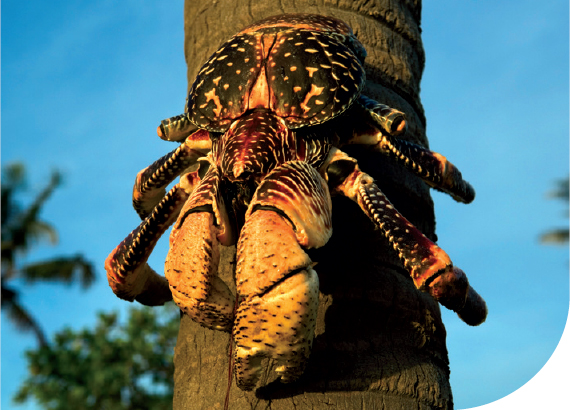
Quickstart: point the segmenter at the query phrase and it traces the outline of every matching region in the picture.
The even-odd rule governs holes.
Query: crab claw
[[[276,366],[275,370],[283,383],[293,382],[302,374],[309,357],[314,336],[318,309],[319,289],[318,275],[312,268],[314,264],[304,249],[321,247],[326,243],[332,233],[332,206],[326,182],[311,166],[299,161],[291,161],[276,168],[263,179],[252,199],[246,215],[246,221],[241,231],[237,249],[236,283],[239,299],[233,330],[235,345],[235,366],[237,386],[244,390],[252,390],[262,374],[261,362],[263,358],[271,358]]]
[[[444,272],[429,282],[426,288],[427,292],[445,307],[456,312],[461,319],[467,324],[473,326],[477,326],[485,321],[487,314],[487,307],[485,302],[481,296],[470,286],[466,275],[461,269],[451,266]]]

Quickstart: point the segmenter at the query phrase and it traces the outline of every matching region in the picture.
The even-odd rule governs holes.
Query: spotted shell
[[[284,119],[289,129],[319,124],[344,112],[359,95],[366,79],[362,63],[364,49],[344,22],[330,17],[294,14],[269,18],[246,28],[226,42],[215,52],[201,69],[191,89],[188,100],[188,114],[191,121],[199,127],[214,132],[225,132],[233,121],[249,111],[256,109],[267,109]]]

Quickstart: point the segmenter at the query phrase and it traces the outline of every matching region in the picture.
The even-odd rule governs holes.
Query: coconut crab
[[[262,357],[271,357],[280,364],[276,371],[284,382],[291,382],[302,374],[312,346],[320,283],[306,249],[324,246],[332,234],[331,195],[343,195],[355,201],[392,244],[417,288],[428,293],[471,325],[481,324],[486,318],[486,303],[471,287],[464,272],[454,266],[447,254],[419,231],[397,211],[368,174],[360,170],[357,161],[341,150],[343,146],[360,143],[416,173],[429,185],[450,195],[459,202],[470,203],[476,193],[454,165],[441,155],[396,137],[406,131],[405,114],[360,94],[365,82],[363,63],[366,52],[347,24],[331,17],[299,14],[272,17],[248,26],[222,45],[202,67],[189,93],[186,113],[164,120],[157,130],[161,139],[180,142],[179,147],[138,173],[133,191],[133,206],[143,221],[108,255],[105,265],[110,286],[118,297],[154,306],[173,299],[184,313],[207,328],[231,332],[235,343],[234,358],[237,386],[250,391],[258,381]],[[237,244],[236,296],[217,275],[220,247]],[[160,236],[173,224],[164,278],[146,263]],[[166,193],[166,187],[179,176],[181,180]]]

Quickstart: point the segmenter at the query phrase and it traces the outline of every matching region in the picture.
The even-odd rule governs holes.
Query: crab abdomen
[[[264,108],[272,111],[286,121],[288,127],[293,128],[318,124],[338,115],[347,109],[359,95],[365,80],[364,70],[358,58],[351,49],[340,40],[343,36],[309,29],[264,27],[256,31],[239,33],[221,46],[201,69],[189,93],[188,108],[191,121],[200,127],[216,132],[225,132],[233,121],[248,111],[257,108]]]
[[[344,112],[359,95],[365,78],[363,68],[355,55],[343,44],[326,34],[312,31],[291,29],[279,35],[267,61],[267,74],[269,87],[272,91],[271,109],[278,115],[284,118],[290,128],[319,124]]]

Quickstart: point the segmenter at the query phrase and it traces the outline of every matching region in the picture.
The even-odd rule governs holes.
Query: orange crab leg
[[[180,183],[174,186],[137,228],[130,233],[111,253],[104,262],[110,287],[117,296],[128,301],[136,300],[147,305],[161,305],[172,298],[165,278],[159,275],[146,263],[160,237],[175,220],[192,190],[193,184],[197,178],[197,173],[185,175]]]
[[[309,356],[313,340],[319,293],[319,283],[317,273],[310,267],[314,264],[298,243],[296,236],[290,223],[286,218],[274,211],[262,209],[253,213],[244,225],[238,246],[238,261],[236,269],[236,277],[240,301],[236,314],[233,333],[235,342],[235,362],[236,384],[243,390],[252,390],[261,374],[261,362],[263,358],[273,358],[278,366],[276,370],[284,383],[295,380],[302,374]]]
[[[400,214],[376,185],[371,177],[359,170],[356,162],[352,162],[350,157],[338,150],[336,154],[337,161],[343,164],[344,180],[335,186],[334,192],[341,193],[358,203],[367,215],[383,232],[397,252],[405,267],[410,273],[416,287],[421,290],[429,293],[444,306],[458,313],[461,319],[471,325],[478,325],[485,320],[487,312],[486,304],[470,285],[465,274],[461,269],[454,267],[448,255],[439,247],[431,241],[419,230]],[[329,173],[336,167],[334,160],[329,167]]]
[[[236,382],[239,387],[245,390],[252,390],[261,374],[261,358],[272,358],[277,364],[276,371],[284,383],[291,382],[302,374],[310,352],[314,335],[319,293],[319,283],[317,274],[312,268],[314,264],[303,248],[324,246],[331,234],[331,206],[330,197],[326,183],[316,170],[306,163],[298,161],[291,161],[276,168],[264,178],[251,201],[239,239],[237,251],[236,282],[239,299],[234,326]]]
[[[368,97],[361,95],[358,100],[358,104],[363,107],[368,111],[368,114],[372,116],[372,122],[379,125],[391,135],[396,136],[404,133],[407,128],[407,123],[405,114],[386,105],[380,103]]]
[[[194,132],[198,130],[198,127],[190,121],[186,113],[163,120],[157,129],[157,133],[160,138],[167,141],[183,141]]]
[[[188,136],[184,142],[176,149],[169,153],[138,173],[136,179],[133,189],[133,207],[142,219],[146,218],[160,201],[166,192],[166,187],[189,167],[194,164],[208,153],[211,148],[211,142],[208,131],[200,130]]]
[[[413,172],[425,181],[431,187],[446,193],[453,197],[457,202],[470,203],[475,199],[475,190],[468,182],[463,179],[460,170],[442,155],[413,143],[393,137],[404,132],[406,128],[405,117],[403,113],[363,96],[359,100],[360,105],[369,112],[367,117],[347,143],[370,145],[372,149],[391,158],[399,164]]]
[[[373,148],[390,157],[418,175],[429,185],[433,188],[446,193],[453,197],[457,202],[469,203],[473,201],[475,197],[475,190],[467,181],[463,180],[461,172],[441,154],[429,150],[412,143],[394,138],[388,135],[381,135],[377,144]]]

